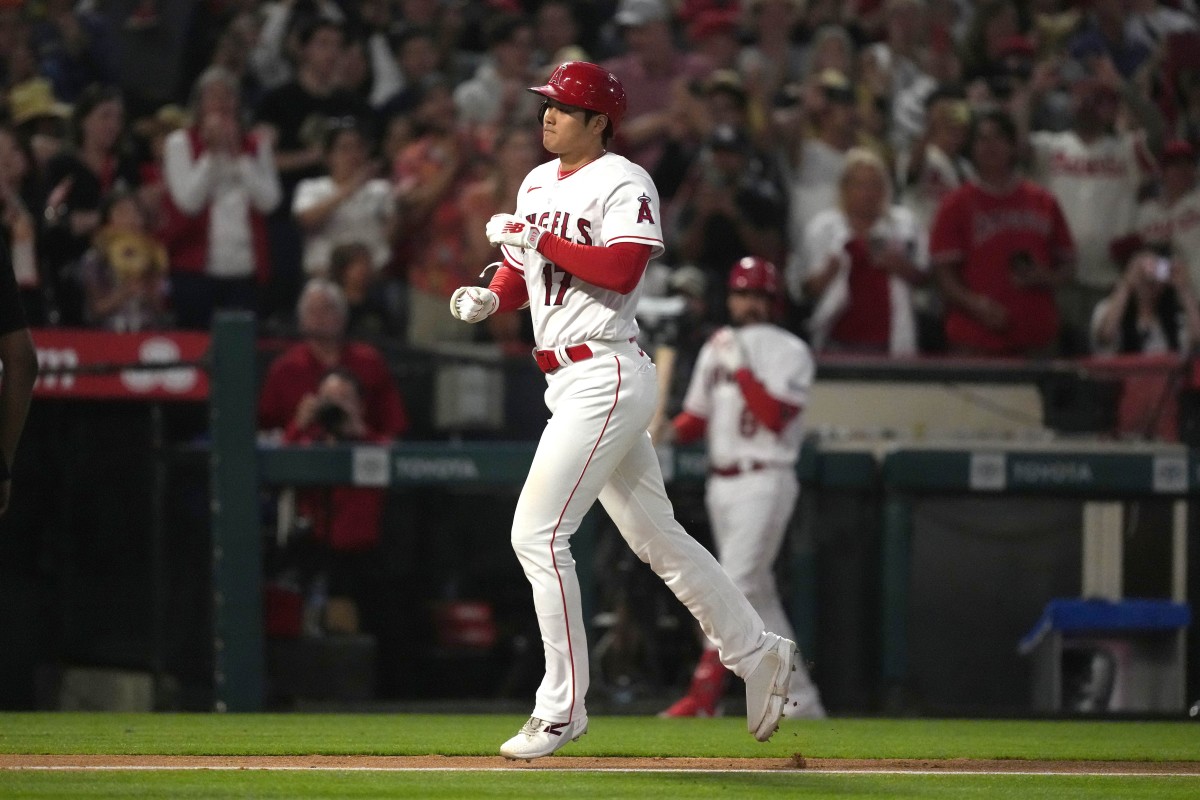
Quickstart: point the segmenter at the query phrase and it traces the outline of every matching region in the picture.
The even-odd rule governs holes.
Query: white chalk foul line
[[[392,772],[437,773],[441,772],[568,773],[708,774],[754,774],[759,775],[786,774],[792,776],[850,776],[863,775],[886,776],[972,776],[1101,777],[1123,778],[1136,777],[1163,777],[1200,779],[1200,774],[1172,772],[1132,771],[1111,772],[1097,771],[1031,771],[956,769],[923,770],[905,769],[774,769],[624,768],[482,767],[404,767],[382,766],[252,766],[226,765],[204,766],[196,765],[8,765],[0,766],[0,771],[89,772],[222,771],[309,772]]]

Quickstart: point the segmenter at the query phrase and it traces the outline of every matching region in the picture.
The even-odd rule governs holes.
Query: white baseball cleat
[[[575,741],[588,732],[588,718],[584,716],[570,722],[554,723],[531,717],[517,734],[503,744],[500,748],[501,755],[510,760],[523,759],[527,761],[552,754],[569,742]]]
[[[765,654],[759,664],[745,679],[746,687],[747,720],[748,730],[758,741],[767,742],[777,729],[787,701],[791,675],[795,667],[796,644],[790,640],[779,636],[778,640]]]

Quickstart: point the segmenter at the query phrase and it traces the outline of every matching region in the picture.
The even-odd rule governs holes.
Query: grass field
[[[768,744],[753,742],[740,719],[680,720],[617,716],[592,718],[591,733],[556,756],[529,764],[507,762],[495,755],[497,745],[524,721],[512,715],[350,714],[266,714],[259,715],[0,713],[0,797],[60,798],[197,797],[606,798],[686,797],[923,798],[1200,798],[1200,724],[1189,722],[838,719],[787,723]],[[401,760],[284,762],[245,768],[230,759],[247,756],[313,756],[449,756],[418,772]],[[1082,774],[1025,774],[1042,771],[1016,764],[1003,771],[962,774],[947,759],[1053,762],[1086,761]],[[629,759],[703,757],[731,760],[729,769],[643,770],[628,767]],[[138,756],[214,757],[189,761],[187,770],[142,763]],[[854,772],[827,761],[816,769],[782,769],[779,764],[799,765],[798,755],[811,764],[829,759],[854,759]],[[1129,774],[1156,765],[1177,775]],[[860,761],[877,759],[879,767],[869,772]],[[607,763],[621,766],[621,771],[602,771]]]

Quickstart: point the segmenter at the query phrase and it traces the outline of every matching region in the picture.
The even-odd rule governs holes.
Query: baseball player
[[[768,629],[796,639],[777,592],[773,568],[799,493],[796,465],[803,438],[802,412],[814,374],[814,360],[804,340],[770,322],[779,297],[780,279],[774,263],[748,255],[734,264],[729,274],[727,305],[731,325],[719,329],[700,350],[684,400],[683,411],[658,435],[662,442],[688,443],[707,436],[710,476],[706,485],[706,505],[722,567],[762,617]],[[687,694],[660,715],[668,717],[713,716],[724,693],[728,674],[710,641],[696,668]],[[826,716],[819,695],[798,658],[784,716],[818,718]]]
[[[496,214],[485,226],[489,241],[502,247],[503,259],[487,287],[460,287],[450,300],[453,316],[474,324],[494,313],[529,307],[537,346],[533,354],[548,380],[545,400],[552,415],[539,442],[513,517],[512,544],[531,585],[545,652],[546,671],[529,721],[499,749],[506,758],[531,760],[552,753],[587,732],[588,653],[577,578],[568,543],[587,511],[598,498],[632,550],[658,574],[691,612],[717,648],[723,664],[745,680],[748,730],[761,742],[770,738],[781,718],[794,665],[795,643],[765,629],[761,617],[705,548],[688,535],[674,517],[647,427],[656,408],[656,367],[636,342],[635,311],[647,262],[663,252],[659,193],[644,169],[605,149],[627,105],[623,88],[613,74],[588,62],[567,62],[556,68],[545,85],[529,89],[543,97],[540,116],[543,146],[558,157],[531,170],[519,189],[515,214]]]

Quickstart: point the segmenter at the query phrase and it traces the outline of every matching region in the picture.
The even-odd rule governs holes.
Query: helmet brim
[[[594,114],[604,115],[607,119],[610,127],[615,131],[616,121],[611,113],[579,104],[576,98],[570,96],[559,88],[551,84],[529,88],[526,90],[570,108]]]

